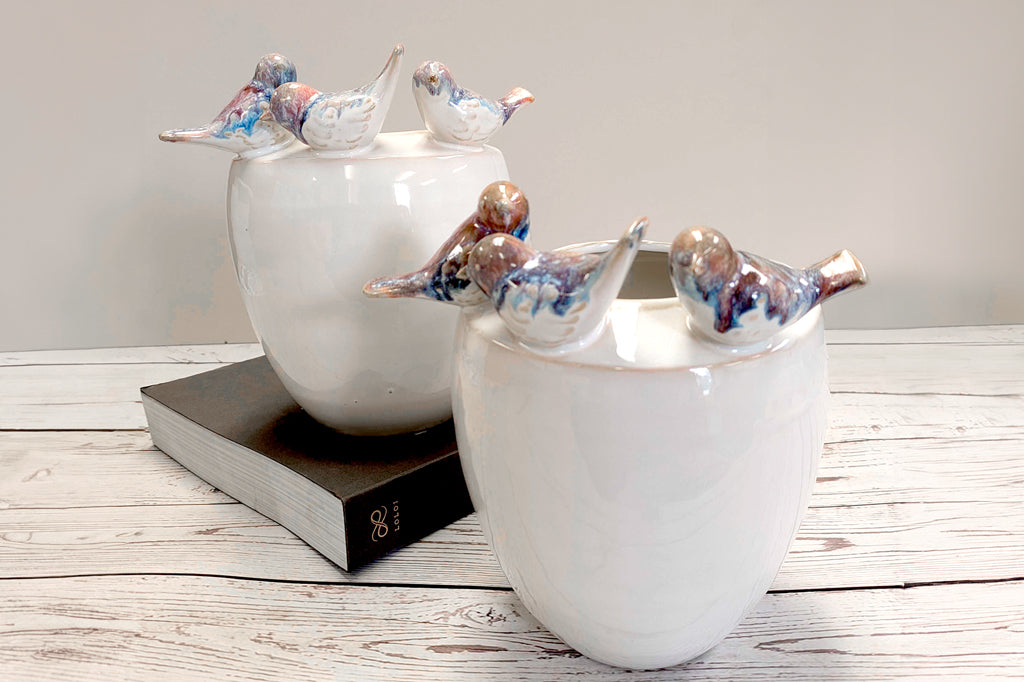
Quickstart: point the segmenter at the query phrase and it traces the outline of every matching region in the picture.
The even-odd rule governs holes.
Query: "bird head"
[[[301,134],[301,129],[306,109],[313,98],[321,93],[308,85],[296,82],[290,82],[281,85],[275,89],[271,98],[270,109],[274,120],[287,129],[299,139],[305,142]]]
[[[413,75],[414,88],[424,87],[431,96],[437,96],[451,91],[453,80],[449,70],[444,64],[438,61],[426,61],[417,68]]]
[[[509,272],[525,265],[538,256],[538,252],[517,238],[508,234],[494,233],[479,241],[471,252],[466,267],[469,278],[489,297],[499,280]]]
[[[253,80],[265,85],[270,89],[274,89],[283,84],[295,81],[297,77],[295,66],[290,60],[278,53],[272,53],[263,56],[259,61],[256,67]]]
[[[497,181],[484,188],[479,198],[477,211],[479,223],[492,230],[514,235],[520,239],[524,239],[529,228],[529,204],[523,192],[515,185],[506,181]]]
[[[673,241],[670,249],[669,266],[673,282],[677,287],[686,286],[691,278],[699,290],[706,291],[714,288],[729,278],[735,270],[737,262],[736,254],[727,239],[718,231],[705,227],[695,227],[681,231]]]

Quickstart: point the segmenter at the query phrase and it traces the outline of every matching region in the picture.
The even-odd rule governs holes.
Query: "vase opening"
[[[617,298],[622,299],[653,299],[672,298],[676,296],[668,276],[668,252],[648,247],[659,245],[652,245],[644,244],[637,255]]]
[[[647,300],[676,299],[676,294],[669,279],[668,262],[669,243],[643,241],[634,261],[619,293],[616,299],[635,300]],[[617,242],[610,240],[572,244],[556,249],[556,251],[571,251],[581,253],[601,254],[610,250]]]

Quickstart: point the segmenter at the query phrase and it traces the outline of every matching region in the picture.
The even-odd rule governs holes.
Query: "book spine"
[[[409,544],[459,519],[473,511],[457,451],[397,477],[373,489],[352,497],[345,501],[346,544],[348,555],[348,570],[353,570],[394,550]]]

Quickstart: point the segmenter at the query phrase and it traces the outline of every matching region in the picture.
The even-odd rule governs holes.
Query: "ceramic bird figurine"
[[[168,130],[160,134],[160,140],[171,142],[191,142],[215,147],[242,155],[257,152],[264,153],[278,149],[292,142],[291,134],[272,119],[269,111],[272,94],[277,87],[296,80],[296,70],[291,61],[279,54],[268,54],[260,59],[253,77],[209,124],[200,128]]]
[[[724,236],[711,228],[697,227],[680,232],[672,243],[669,256],[670,278],[680,300],[690,316],[690,328],[717,342],[739,346],[765,341],[796,321],[822,301],[849,288],[867,284],[867,274],[862,264],[851,252],[844,250],[810,267],[797,269],[742,251],[734,250]]]
[[[314,149],[324,151],[353,152],[371,145],[381,128],[391,103],[396,86],[404,47],[398,43],[394,48],[380,74],[371,82],[359,88],[339,93],[324,93],[302,83],[287,83],[275,89],[271,101],[271,111],[275,120],[291,132],[294,136]]]
[[[468,275],[490,299],[511,334],[526,346],[541,350],[566,350],[588,345],[603,329],[606,313],[617,296],[637,254],[647,223],[646,217],[636,220],[608,253],[539,252],[512,236],[494,233],[480,241],[471,252],[467,267]]]
[[[378,278],[366,284],[362,290],[367,296],[392,298],[405,297],[427,298],[463,306],[474,305],[488,299],[469,278],[465,269],[471,251],[480,239],[494,233],[507,234],[525,240],[529,229],[529,206],[525,196],[513,183],[501,181],[489,184],[479,197],[477,210],[456,229],[421,270],[404,275]]]
[[[455,82],[446,66],[438,61],[426,61],[416,70],[413,77],[413,92],[422,118],[432,137],[437,141],[450,144],[472,146],[482,146],[498,129],[502,127],[520,106],[534,101],[532,94],[520,87],[515,87],[500,99],[490,100],[461,87]]]

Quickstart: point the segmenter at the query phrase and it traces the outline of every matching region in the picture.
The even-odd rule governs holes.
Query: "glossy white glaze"
[[[584,350],[555,357],[538,356],[515,342],[490,305],[464,309],[456,336],[453,403],[462,464],[484,532],[511,584],[533,614],[564,641],[593,659],[624,667],[648,669],[672,665],[695,657],[721,640],[766,592],[782,562],[807,503],[823,441],[828,390],[822,317],[816,309],[757,351],[740,351],[707,343],[687,330],[686,316],[667,282],[665,255],[645,256],[645,268],[670,298],[615,300],[601,338]]]
[[[456,310],[419,300],[373,301],[362,294],[363,283],[382,272],[405,272],[421,266],[451,230],[475,209],[480,190],[493,180],[508,179],[502,153],[491,147],[455,150],[435,144],[425,131],[379,134],[375,143],[356,158],[326,158],[298,142],[283,151],[251,159],[235,159],[229,179],[229,230],[233,257],[247,311],[272,366],[296,401],[319,421],[350,434],[384,434],[416,430],[445,420],[450,414],[450,361]]]

